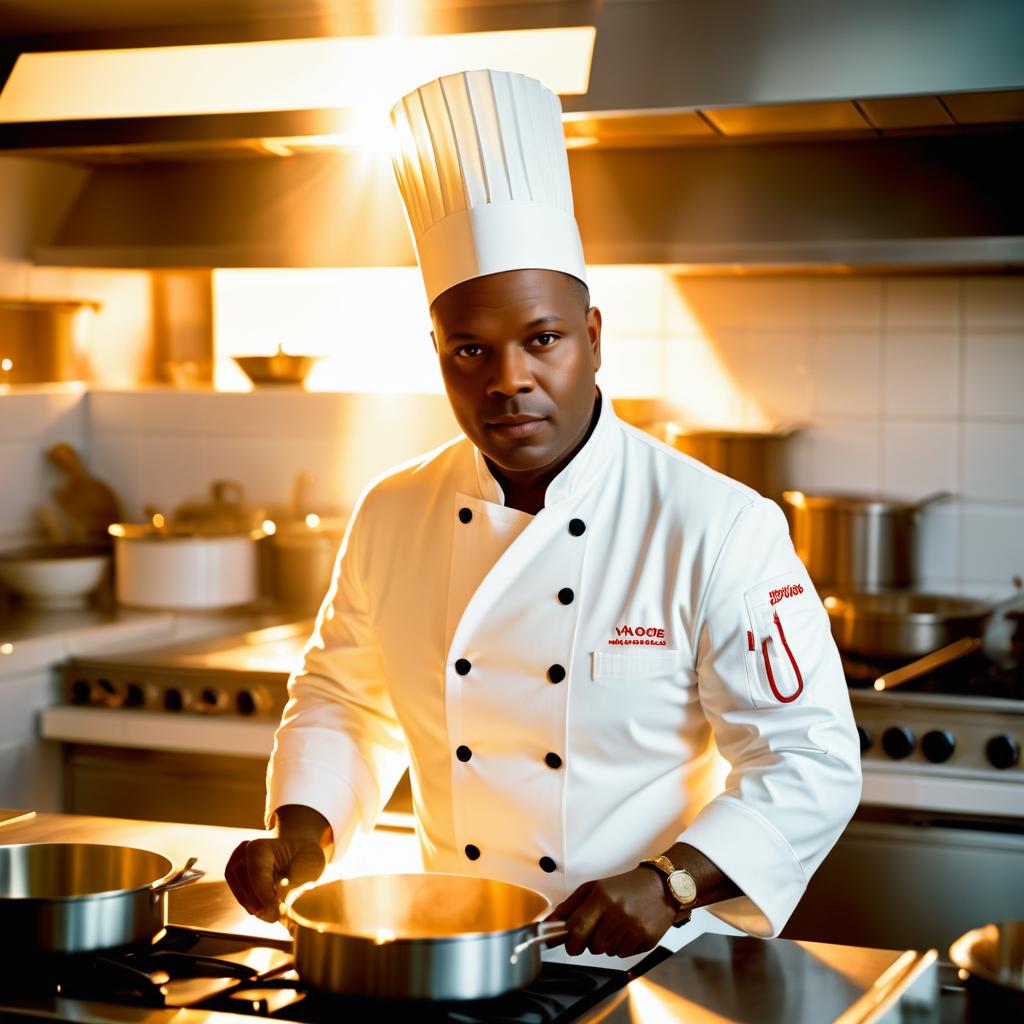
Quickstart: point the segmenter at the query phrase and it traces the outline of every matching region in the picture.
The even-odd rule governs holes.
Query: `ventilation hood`
[[[366,43],[395,32],[478,36],[493,45],[502,33],[579,31],[572,72],[560,86],[577,215],[589,263],[653,262],[695,268],[1024,268],[1024,212],[1018,171],[1024,138],[1024,6],[1015,0],[979,0],[971,5],[935,0],[825,5],[807,0],[738,0],[730,5],[631,0],[596,2],[296,2],[284,18],[272,0],[157,0],[85,10],[74,0],[36,0],[28,6],[0,0],[0,115],[17,75],[20,55],[194,47],[290,40],[334,44],[343,36]],[[294,99],[252,110],[254,91],[235,91],[234,107],[144,114],[134,109],[71,117],[36,107],[29,119],[0,121],[0,157],[22,156],[78,165],[80,184],[53,236],[39,240],[33,258],[49,264],[112,266],[339,266],[412,265],[414,256],[385,151],[360,144],[358,107]],[[566,66],[545,53],[541,69]],[[477,63],[463,52],[458,67]]]

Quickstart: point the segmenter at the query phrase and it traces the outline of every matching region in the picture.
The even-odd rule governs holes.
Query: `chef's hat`
[[[443,291],[467,279],[514,269],[539,268],[566,272],[586,283],[583,253],[573,204],[559,97],[537,79],[518,73],[481,69],[444,75],[408,93],[392,107],[394,169],[430,304]]]

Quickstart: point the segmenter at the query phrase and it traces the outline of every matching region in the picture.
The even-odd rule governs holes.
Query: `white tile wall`
[[[801,428],[787,444],[788,485],[805,489],[879,491],[913,499],[944,488],[956,498],[924,513],[919,538],[925,585],[994,595],[1008,590],[1012,573],[1024,574],[1024,287],[1024,276],[915,275],[691,278],[648,268],[599,268],[590,273],[592,303],[602,309],[604,363],[597,379],[612,396],[667,398],[683,422],[734,429],[758,429],[797,422]],[[39,452],[54,439],[80,440],[92,467],[121,493],[133,516],[148,502],[168,506],[202,493],[214,478],[239,479],[256,502],[286,502],[296,472],[310,469],[316,478],[316,502],[349,508],[369,478],[460,433],[444,395],[372,395],[289,392],[228,394],[151,391],[101,390],[83,397],[0,395],[0,532],[29,526],[32,507],[48,489]],[[13,259],[0,264],[0,285],[23,290],[59,285]]]
[[[789,485],[807,490],[876,491],[916,499],[936,490],[952,490],[955,499],[924,512],[918,537],[925,585],[994,595],[1009,591],[1012,574],[1024,574],[1024,276],[907,275],[786,278],[693,278],[667,274],[666,351],[680,355],[668,360],[667,394],[707,397],[736,428],[752,428],[751,409],[757,409],[779,424],[798,418],[803,429],[788,442]],[[686,359],[683,353],[700,353],[700,360]]]

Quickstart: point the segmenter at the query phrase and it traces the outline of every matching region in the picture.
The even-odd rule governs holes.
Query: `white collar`
[[[546,508],[583,491],[609,464],[617,443],[621,425],[608,397],[597,388],[601,398],[597,422],[585,444],[548,484],[545,495]],[[491,472],[481,451],[474,444],[473,449],[478,486],[481,499],[501,505],[505,504],[504,490]]]

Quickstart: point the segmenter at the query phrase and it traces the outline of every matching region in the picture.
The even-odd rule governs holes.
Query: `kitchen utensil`
[[[50,463],[67,474],[66,483],[50,492],[70,521],[73,536],[75,540],[107,542],[108,526],[122,518],[119,500],[109,486],[88,473],[77,451],[69,444],[59,443],[47,450],[46,457]]]
[[[167,924],[167,892],[197,881],[206,873],[193,867],[196,857],[177,870],[168,858],[152,851],[122,846],[79,843],[0,844],[0,919],[4,926],[0,935],[0,950],[7,952],[77,953],[105,949],[151,939]]]
[[[889,690],[935,670],[954,661],[973,653],[981,648],[983,642],[977,637],[963,637],[907,665],[883,674],[875,680],[874,687],[878,691]]]
[[[271,356],[233,356],[232,358],[254,385],[302,384],[315,362],[324,357],[320,356],[286,354],[279,344],[275,354]]]
[[[125,605],[158,609],[212,609],[248,604],[259,597],[259,575],[256,543],[266,535],[262,530],[237,531],[214,533],[206,529],[202,532],[166,525],[115,523],[108,528],[114,539],[115,595],[118,602]]]
[[[7,808],[0,808],[0,826],[22,823],[35,817],[36,813],[34,810],[27,810]]]
[[[40,545],[0,552],[0,583],[19,596],[22,602],[31,607],[52,609],[82,607],[87,603],[88,596],[100,586],[105,579],[110,562],[110,550],[104,545],[70,545]]]
[[[865,591],[911,586],[917,578],[914,537],[918,517],[927,506],[953,496],[948,492],[938,492],[915,502],[889,499],[875,495],[830,493],[810,494],[800,491],[784,491],[783,498],[790,510],[795,548],[817,588]]]
[[[871,659],[918,659],[964,637],[981,637],[985,621],[992,610],[992,604],[957,596],[911,592],[906,589],[893,591],[829,593],[823,595],[823,603],[829,615],[833,635],[840,651],[851,657]]]
[[[531,983],[541,970],[540,943],[567,934],[564,922],[541,920],[552,905],[540,892],[504,881],[442,873],[356,876],[299,889],[286,900],[286,915],[294,934],[295,965],[301,979],[317,988],[336,993],[427,999],[477,999],[494,997]]]
[[[0,384],[16,384],[74,380],[78,376],[76,351],[82,344],[91,312],[102,308],[98,302],[86,300],[48,301],[32,301],[20,299],[0,299]]]
[[[1010,1021],[1024,1015],[1024,921],[1011,921],[998,924],[992,923],[972,930],[959,937],[951,946],[949,952],[950,959],[959,969],[968,989],[971,1015],[971,1020]]]

